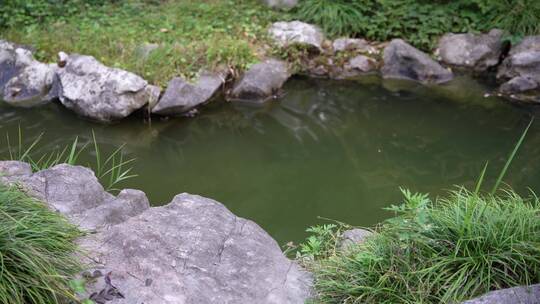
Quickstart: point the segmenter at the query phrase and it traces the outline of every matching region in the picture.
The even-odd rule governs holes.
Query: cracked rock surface
[[[261,228],[253,222],[236,216],[220,203],[210,199],[194,195],[184,194],[177,195],[168,205],[150,208],[145,193],[135,190],[123,190],[116,197],[105,192],[92,171],[86,168],[64,164],[32,174],[30,167],[23,162],[0,162],[1,182],[18,183],[31,195],[40,199],[84,229],[94,231],[79,240],[79,244],[87,255],[81,257],[92,273],[107,274],[95,276],[87,288],[89,297],[99,304],[143,303],[147,304],[244,303],[278,304],[285,303],[304,303],[311,295],[312,277],[294,262],[285,257],[277,243]]]

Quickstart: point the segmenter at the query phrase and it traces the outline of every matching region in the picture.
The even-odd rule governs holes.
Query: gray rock
[[[473,34],[469,33],[465,34],[447,34],[442,37],[439,42],[437,52],[443,62],[450,65],[474,69],[476,71],[484,71],[499,64],[502,54],[504,46],[503,41],[503,31],[495,29],[486,34]]]
[[[105,66],[90,56],[70,55],[64,68],[58,69],[57,74],[57,93],[62,104],[80,115],[96,120],[105,122],[123,118],[146,105],[155,103],[159,96],[155,87],[151,86],[142,78],[132,73],[122,70]]]
[[[228,73],[219,73],[213,74],[205,72],[200,77],[197,83],[193,84],[187,82],[180,78],[174,78],[170,81],[164,94],[158,102],[156,106],[152,108],[152,113],[162,115],[178,115],[189,111],[199,106],[208,102],[215,97],[225,82]]]
[[[229,98],[235,100],[261,102],[266,100],[271,97],[280,89],[290,76],[290,73],[286,62],[274,59],[269,59],[254,65],[248,70],[234,87]]]
[[[13,182],[16,182],[24,178],[30,177],[32,174],[32,169],[30,165],[26,163],[18,161],[0,161],[0,183],[9,184]]]
[[[540,84],[533,79],[525,76],[518,76],[513,78],[509,81],[501,85],[500,90],[502,93],[509,94],[521,93],[540,88]]]
[[[335,52],[352,51],[358,51],[372,54],[378,52],[375,48],[369,45],[367,41],[363,39],[343,38],[339,38],[333,41],[333,48]]]
[[[367,74],[376,70],[377,68],[377,62],[373,59],[369,57],[362,55],[357,55],[349,60],[344,66],[342,70],[335,78],[341,79],[342,78],[349,78],[361,76]]]
[[[71,221],[80,226],[82,229],[91,230],[102,228],[121,223],[127,220],[131,217],[138,215],[150,207],[149,201],[144,192],[137,190],[125,189],[120,192],[116,198],[102,202],[99,206],[91,209],[85,210],[81,213],[70,216]]]
[[[536,304],[540,303],[540,284],[536,284],[528,287],[522,286],[506,289],[499,290],[490,292],[478,298],[463,302],[462,304],[526,304]]]
[[[352,246],[356,244],[360,244],[364,242],[366,238],[374,234],[370,231],[362,229],[351,229],[353,230],[348,230],[343,233],[341,237],[341,240],[339,244],[340,250],[344,251],[348,249]]]
[[[298,0],[263,0],[263,3],[272,8],[277,9],[288,10],[293,8],[297,6],[298,4]]]
[[[404,41],[400,39],[393,39],[384,50],[384,65],[381,71],[384,78],[389,78],[413,80],[423,83],[442,83],[450,81],[453,77],[452,72],[446,69],[432,59],[426,54],[408,44]]]
[[[84,167],[61,164],[34,174],[29,178],[22,182],[28,189],[30,194],[42,200],[46,203],[53,209],[69,217],[82,213],[90,209],[95,208],[103,204],[104,202],[113,200],[114,198],[111,194],[107,193],[97,179],[93,171]]]
[[[284,256],[276,242],[255,223],[235,216],[218,202],[194,195],[182,194],[177,196],[167,206],[151,208],[141,214],[113,227],[82,239],[80,243],[83,249],[93,254],[93,261],[101,261],[94,266],[103,273],[111,273],[108,279],[125,298],[116,297],[108,303],[114,304],[129,303],[161,304],[196,303],[257,303],[261,304],[304,303],[311,295],[311,277],[298,266]],[[89,287],[89,292],[104,290],[108,284],[99,279],[97,284]]]
[[[291,45],[301,45],[317,51],[322,51],[322,45],[324,38],[322,31],[316,26],[298,21],[293,21],[289,22],[275,22],[269,29],[269,35],[278,46],[283,47],[287,47]]]
[[[29,107],[40,105],[48,102],[52,99],[48,95],[53,83],[55,66],[38,62],[33,58],[32,54],[29,50],[8,42],[0,40],[0,96],[6,102],[14,106]]]
[[[62,164],[33,174],[29,165],[23,162],[11,161],[2,161],[0,165],[0,182],[18,183],[31,195],[43,201],[53,210],[63,214],[73,223],[83,229],[92,230],[117,224],[141,213],[149,207],[148,199],[143,192],[136,190],[122,190],[116,198],[105,191],[92,171],[84,167]]]
[[[540,36],[528,36],[521,43],[512,48],[508,56],[503,62],[499,68],[497,76],[499,80],[508,81],[500,87],[500,92],[519,100],[526,101],[540,102]]]
[[[178,195],[167,206],[150,208],[145,194],[135,190],[124,190],[116,197],[105,192],[90,169],[62,164],[33,174],[28,165],[20,162],[0,162],[0,175],[20,178],[18,182],[32,195],[42,200],[52,208],[67,216],[69,220],[95,232],[84,236],[78,241],[85,254],[79,258],[94,271],[85,271],[86,275],[97,280],[90,280],[87,296],[99,303],[113,304],[130,303],[160,304],[197,303],[222,303],[301,304],[312,296],[312,277],[295,263],[285,257],[277,243],[263,230],[253,222],[237,217],[218,202],[201,197],[187,194]]]

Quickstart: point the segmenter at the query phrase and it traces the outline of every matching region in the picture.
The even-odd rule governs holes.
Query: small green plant
[[[62,216],[49,210],[45,204],[30,197],[14,186],[10,187],[0,184],[0,303],[19,304],[51,304],[62,303],[70,299],[74,300],[74,296],[69,284],[69,279],[81,269],[74,256],[77,250],[74,240],[82,233]]]
[[[299,250],[297,254],[297,258],[308,259],[313,260],[327,257],[333,254],[333,250],[336,246],[336,244],[339,240],[336,236],[336,230],[338,226],[334,224],[328,224],[324,225],[311,227],[306,230],[306,231],[312,234],[308,237],[305,243],[300,244]]]

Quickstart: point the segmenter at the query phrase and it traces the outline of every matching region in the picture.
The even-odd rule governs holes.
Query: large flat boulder
[[[40,105],[49,102],[51,99],[49,93],[53,83],[55,69],[55,65],[45,64],[35,60],[30,50],[6,41],[0,40],[0,98],[11,105],[23,107],[30,107]]]
[[[434,83],[438,84],[450,81],[453,77],[453,73],[443,67],[429,56],[400,39],[393,39],[384,50],[384,64],[381,71],[384,78],[390,78],[411,80],[423,83]]]
[[[456,34],[450,33],[445,35],[440,39],[436,53],[437,53],[443,63],[454,66],[468,68],[480,72],[499,65],[504,48],[503,37],[503,31],[495,29],[485,34],[474,34],[470,33],[460,34]]]
[[[167,206],[151,208],[140,215],[81,241],[82,247],[93,254],[94,259],[101,262],[94,266],[102,273],[111,273],[108,279],[123,296],[113,299],[110,304],[131,303],[160,304],[199,303],[256,303],[265,304],[304,303],[310,295],[310,276],[283,255],[277,243],[263,230],[253,222],[237,217],[218,202],[198,196],[182,194],[175,197]],[[99,291],[108,288],[105,280],[99,280],[95,286],[90,287],[90,291]]]
[[[0,162],[0,175],[21,186],[31,195],[41,200],[54,210],[63,214],[72,222],[84,229],[94,231],[80,238],[79,243],[84,254],[79,258],[89,268],[82,275],[89,279],[87,287],[88,293],[80,296],[100,304],[131,304],[135,303],[156,304],[255,303],[266,304],[302,304],[312,296],[312,276],[283,254],[278,244],[266,232],[253,222],[236,216],[220,203],[210,199],[188,194],[178,195],[166,206],[149,208],[145,193],[135,190],[123,190],[116,197],[104,191],[91,170],[81,167],[62,164],[33,174],[27,164],[16,162]]]
[[[486,294],[482,296],[468,301],[462,302],[462,304],[530,304],[536,304],[540,303],[540,284],[529,286],[522,286],[511,288],[493,291]]]
[[[530,36],[525,38],[522,42],[512,48],[509,54],[500,66],[496,77],[501,81],[505,81],[500,88],[500,92],[513,98],[518,100],[530,102],[540,102],[540,36]]]
[[[65,61],[65,66],[57,70],[55,90],[62,104],[80,115],[94,120],[107,122],[123,118],[146,105],[154,105],[158,99],[160,92],[159,88],[150,85],[138,75],[119,69],[107,67],[91,56],[71,55]]]
[[[160,115],[177,115],[185,113],[212,100],[220,91],[225,82],[228,73],[208,73],[206,72],[201,74],[201,75],[196,83],[190,83],[178,77],[171,79],[165,92],[156,105],[152,109],[152,113]]]
[[[236,100],[252,102],[262,102],[272,97],[275,93],[279,91],[283,85],[290,77],[290,73],[287,63],[283,61],[274,59],[268,59],[263,62],[253,65],[235,85],[229,97],[233,100]]]
[[[322,44],[324,39],[324,35],[319,27],[299,21],[292,21],[290,22],[277,22],[271,25],[268,31],[270,37],[274,42],[276,44],[281,47],[286,47],[294,45],[299,45],[315,51],[322,51]]]

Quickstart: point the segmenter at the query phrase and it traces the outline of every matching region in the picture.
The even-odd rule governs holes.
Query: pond
[[[122,187],[136,188],[145,191],[154,205],[166,204],[176,193],[187,192],[213,198],[223,203],[237,215],[253,220],[265,229],[281,244],[302,239],[308,226],[329,221],[320,217],[360,226],[371,226],[391,215],[382,208],[401,202],[400,186],[440,196],[457,184],[473,186],[486,161],[490,163],[486,185],[492,185],[519,136],[537,111],[535,107],[517,107],[495,97],[484,98],[492,87],[463,76],[444,86],[425,87],[406,82],[382,82],[376,78],[350,82],[295,78],[287,83],[284,97],[261,106],[254,106],[217,102],[205,107],[197,117],[162,120],[154,117],[150,124],[137,115],[115,124],[103,125],[83,120],[56,104],[32,109],[18,109],[0,105],[0,135],[9,134],[13,140],[20,125],[24,140],[29,143],[43,131],[43,139],[36,151],[43,153],[70,144],[77,135],[83,143],[90,141],[93,129],[100,144],[111,149],[125,143],[127,156],[136,158],[135,171],[139,176],[124,183]],[[538,191],[540,183],[540,122],[534,124],[505,181],[524,194],[528,187]],[[1,154],[7,156],[7,144],[2,140]],[[89,152],[81,157],[89,161],[92,157]]]

